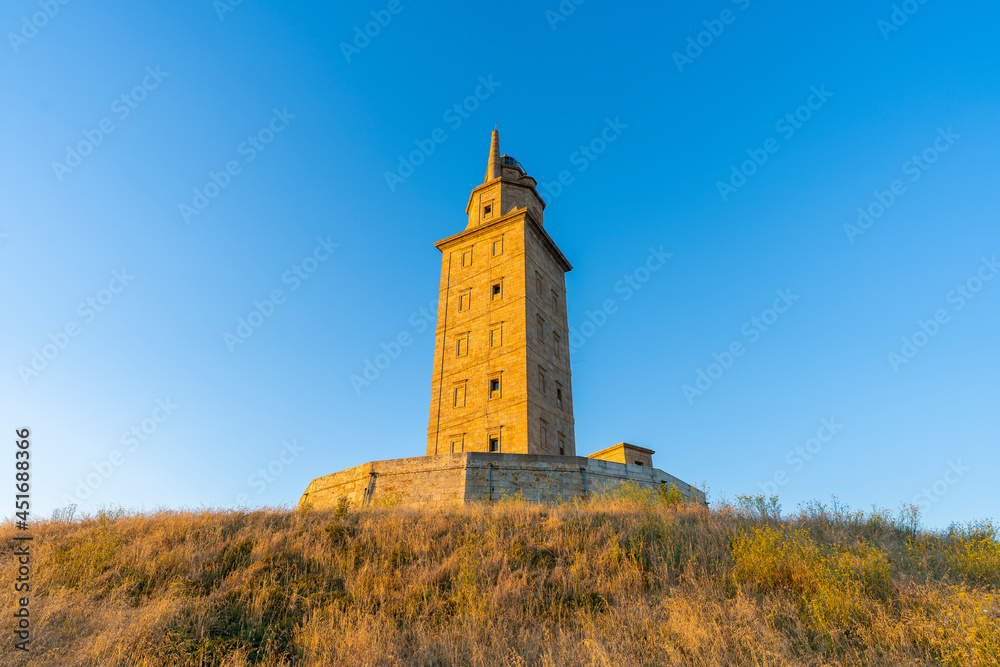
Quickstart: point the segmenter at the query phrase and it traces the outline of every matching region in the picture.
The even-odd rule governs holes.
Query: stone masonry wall
[[[465,454],[449,454],[431,457],[419,457],[372,462],[312,480],[299,503],[308,503],[317,508],[335,507],[340,496],[346,496],[351,506],[361,506],[372,472],[376,473],[372,504],[388,503],[412,506],[433,507],[460,504],[464,501],[465,473]]]
[[[674,485],[687,496],[704,501],[704,493],[662,470],[582,457],[476,453],[465,453],[372,462],[313,480],[299,502],[318,508],[334,508],[340,497],[346,497],[352,506],[361,506],[373,471],[377,475],[372,496],[372,505],[388,504],[432,508],[474,502],[487,502],[520,494],[529,502],[559,502],[584,495],[584,483],[589,494],[630,482],[645,488],[661,488],[662,484]]]
[[[525,375],[524,234],[524,213],[498,219],[494,222],[440,243],[442,267],[426,454],[430,456],[452,453],[452,443],[456,443],[454,453],[488,451],[488,436],[499,430],[502,451],[527,452],[529,447],[525,426],[527,379]],[[491,396],[489,386],[492,379],[499,380],[500,390]],[[495,298],[491,292],[494,284],[501,285],[501,294]],[[470,300],[464,311],[459,309],[462,298]],[[460,339],[464,341],[464,354],[458,355]],[[463,266],[463,256],[470,262]]]
[[[485,502],[520,493],[528,502],[558,502],[584,495],[584,484],[589,495],[618,487],[625,483],[634,483],[643,488],[660,488],[662,484],[674,485],[689,498],[694,494],[699,500],[704,500],[703,492],[659,469],[580,457],[525,455],[470,454],[466,476],[465,502]],[[489,491],[490,467],[492,463],[492,495]]]

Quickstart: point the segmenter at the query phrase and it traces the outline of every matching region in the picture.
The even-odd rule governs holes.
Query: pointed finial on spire
[[[495,128],[492,133],[490,153],[487,171],[484,183],[500,178],[501,174],[501,157],[499,147],[499,137],[498,130]]]

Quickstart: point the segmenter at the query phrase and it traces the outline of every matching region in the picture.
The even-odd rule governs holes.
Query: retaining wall
[[[486,502],[520,494],[529,502],[558,502],[631,483],[644,488],[656,488],[673,485],[684,495],[704,501],[703,492],[659,469],[581,457],[477,453],[459,453],[371,462],[313,480],[299,501],[320,508],[334,507],[342,496],[353,506],[388,504],[428,507],[441,507],[472,502]]]

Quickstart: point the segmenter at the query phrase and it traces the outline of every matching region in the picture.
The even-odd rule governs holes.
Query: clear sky
[[[424,454],[440,256],[432,243],[464,229],[467,194],[483,179],[493,123],[499,123],[502,151],[515,156],[543,188],[546,228],[575,267],[567,276],[570,325],[580,334],[572,355],[577,447],[582,455],[624,440],[656,450],[655,465],[693,484],[707,483],[712,500],[776,490],[785,509],[833,494],[855,508],[921,503],[929,527],[1000,514],[996,477],[1000,458],[1000,322],[998,145],[1000,141],[1000,6],[984,1],[794,3],[748,0],[683,3],[437,3],[403,0],[342,3],[211,0],[169,4],[14,0],[0,9],[3,152],[0,156],[0,402],[3,428],[31,427],[33,510],[43,516],[72,501],[88,512],[105,505],[139,508],[294,504],[312,478],[372,460]],[[352,380],[403,332],[413,339],[365,385]],[[11,444],[1,487],[14,493]]]

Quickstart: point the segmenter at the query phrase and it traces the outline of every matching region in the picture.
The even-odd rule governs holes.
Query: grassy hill
[[[34,637],[28,656],[12,650],[9,636],[0,652],[3,665],[512,665],[1000,665],[1000,546],[989,522],[932,534],[917,530],[915,513],[861,513],[813,504],[791,517],[779,517],[775,502],[758,496],[712,509],[680,503],[677,498],[631,492],[586,502],[547,507],[512,502],[419,512],[392,507],[319,511],[105,513],[81,519],[59,518],[35,525],[32,613]],[[2,558],[2,610],[14,610],[15,561]],[[5,524],[8,554],[13,550],[13,524]]]

